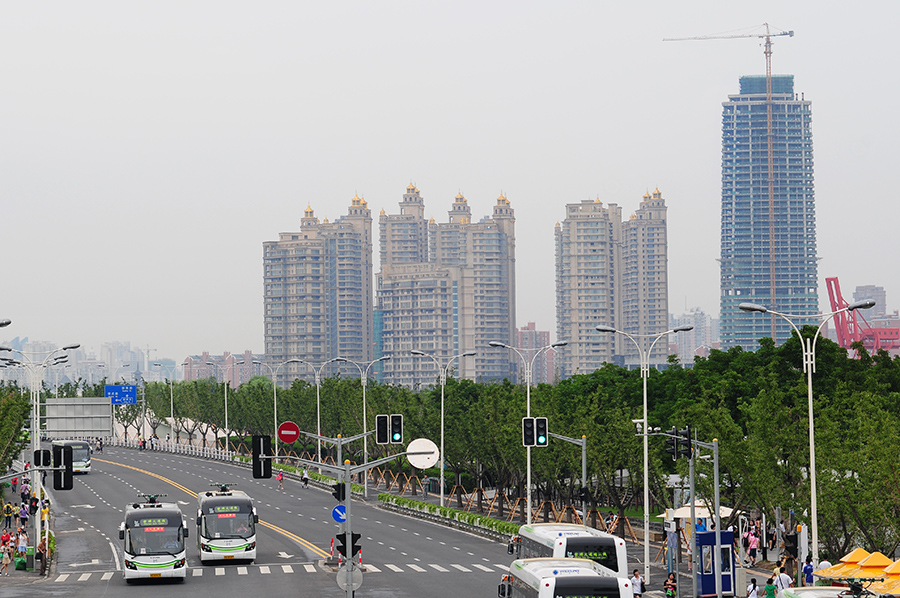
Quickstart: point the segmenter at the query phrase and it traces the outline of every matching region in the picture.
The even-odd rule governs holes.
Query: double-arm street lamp
[[[177,371],[177,365],[173,365],[171,369],[161,363],[153,363],[153,366],[162,368],[164,370],[169,374],[170,398],[170,417],[173,421],[171,424],[174,428],[174,376]],[[187,365],[188,362],[183,362],[181,366]]]
[[[277,400],[277,376],[280,369],[287,364],[292,363],[304,363],[298,359],[290,359],[283,362],[273,369],[268,363],[256,360],[252,361],[253,364],[265,366],[270,372],[272,376],[273,390],[273,405],[274,431],[273,433],[275,437],[274,450],[274,455],[275,463],[277,463],[278,445],[277,447],[278,431]]]
[[[766,313],[778,316],[790,324],[800,340],[803,360],[803,369],[807,376],[810,461],[811,504],[812,556],[814,563],[818,563],[817,489],[816,482],[816,465],[815,456],[812,375],[815,370],[815,349],[817,341],[823,327],[836,315],[843,312],[850,312],[860,309],[869,309],[875,305],[875,300],[861,300],[830,313],[807,315],[786,314],[771,310],[762,305],[750,303],[742,303],[738,306],[743,311],[753,313]],[[813,338],[804,338],[794,320],[824,318],[819,325]]]
[[[355,365],[359,371],[361,379],[362,391],[364,451],[363,463],[368,463],[367,438],[365,435],[367,431],[367,413],[366,392],[369,369],[376,363],[390,360],[391,356],[387,355],[367,363],[361,364],[346,358],[341,357],[335,358],[335,361],[349,363]],[[364,496],[368,498],[368,484],[366,479],[367,473],[364,472],[364,485]],[[361,365],[366,365],[365,369]]]
[[[567,345],[568,341],[561,341],[538,348],[515,348],[505,343],[497,341],[490,341],[488,346],[505,348],[514,351],[520,358],[524,365],[526,390],[526,417],[530,417],[530,399],[533,371],[533,367],[537,357],[546,351]],[[532,477],[531,454],[531,446],[526,446],[527,471],[526,475],[527,521],[528,525],[532,523],[532,494],[531,481]],[[535,351],[530,361],[525,356],[521,351]]]
[[[299,363],[303,363],[313,369],[316,388],[317,414],[317,427],[316,431],[317,435],[317,461],[321,464],[321,419],[320,400],[321,378],[321,373],[326,365],[333,362],[341,361],[345,358],[335,357],[324,362],[317,367],[311,363],[301,359],[295,360]]]
[[[643,491],[644,513],[644,578],[649,584],[650,576],[650,552],[649,527],[650,523],[649,506],[649,462],[648,439],[650,430],[648,424],[648,381],[650,366],[650,357],[657,341],[671,333],[683,332],[692,330],[693,326],[689,325],[681,326],[655,334],[632,334],[604,325],[598,325],[595,329],[600,332],[619,334],[631,340],[637,348],[640,360],[640,371],[642,379],[643,414],[642,419],[643,453]],[[646,352],[641,346],[637,339],[653,339]]]
[[[441,389],[441,413],[440,436],[441,441],[440,452],[440,506],[445,506],[444,480],[445,472],[444,436],[445,420],[445,414],[444,405],[446,380],[449,368],[454,361],[463,357],[476,356],[476,351],[468,351],[451,357],[443,367],[437,358],[432,355],[419,350],[412,350],[411,354],[430,358],[435,364],[438,369],[440,374],[439,378]]]
[[[223,375],[224,389],[224,425],[226,437],[225,440],[226,455],[230,455],[230,430],[228,422],[228,397],[227,390],[229,381],[227,377],[227,370],[237,365],[242,365],[246,362],[242,361],[232,361],[232,363],[225,365],[221,365],[214,362],[205,362],[207,366],[212,366],[226,371]],[[218,433],[216,435],[218,438]]]
[[[42,360],[37,361],[30,355],[10,347],[0,346],[0,352],[18,353],[22,359],[0,358],[6,365],[20,367],[28,373],[32,411],[31,426],[32,454],[36,454],[40,450],[41,434],[40,411],[40,392],[42,387],[44,372],[46,368],[65,363],[68,357],[68,351],[78,349],[81,344],[72,344],[50,351]],[[43,495],[41,484],[42,474],[36,469],[31,470],[31,485],[35,496],[39,498]],[[34,517],[35,533],[34,537],[40,539],[42,532],[42,519],[39,515]]]

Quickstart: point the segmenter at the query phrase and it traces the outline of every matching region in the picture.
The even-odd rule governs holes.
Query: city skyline
[[[824,277],[839,276],[847,289],[864,284],[884,287],[889,298],[900,292],[900,283],[873,259],[864,259],[847,241],[865,230],[866,255],[892,255],[897,244],[888,196],[897,176],[889,160],[900,126],[893,113],[860,110],[861,101],[895,97],[900,83],[874,69],[875,56],[891,55],[889,24],[900,15],[900,7],[873,3],[868,26],[840,31],[847,7],[763,2],[746,8],[699,1],[693,11],[661,2],[635,7],[573,2],[550,7],[535,3],[430,7],[406,3],[299,7],[285,2],[251,9],[236,3],[138,6],[113,3],[70,4],[49,13],[27,4],[4,2],[3,70],[9,89],[1,115],[4,212],[0,232],[7,249],[0,317],[13,319],[0,336],[66,344],[75,341],[97,352],[104,341],[127,340],[160,358],[182,359],[201,350],[263,353],[260,246],[277,231],[295,230],[307,204],[322,218],[337,219],[354,194],[366,200],[373,213],[390,208],[409,182],[428,196],[425,216],[438,219],[458,192],[466,196],[474,214],[488,213],[499,193],[510,197],[516,211],[518,279],[516,320],[554,331],[553,223],[564,218],[564,205],[590,198],[635,210],[634,193],[663,189],[669,208],[669,311],[676,314],[696,307],[718,316],[721,173],[721,104],[742,76],[764,73],[764,58],[757,39],[664,43],[662,38],[727,32],[767,21],[796,35],[775,40],[772,72],[794,74],[796,90],[814,103],[819,308],[825,310]]]

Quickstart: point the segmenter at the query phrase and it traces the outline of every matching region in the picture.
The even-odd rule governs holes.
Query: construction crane
[[[869,354],[873,355],[883,349],[894,355],[900,350],[900,327],[872,327],[859,310],[848,312],[837,313],[834,319],[838,345],[852,352],[852,343],[861,342]],[[848,303],[842,296],[838,277],[826,277],[826,284],[832,311],[836,311],[848,307]]]
[[[772,53],[772,37],[786,36],[793,37],[794,31],[779,30],[772,33],[769,23],[764,23],[765,33],[718,34],[702,36],[675,38],[664,38],[663,41],[691,41],[751,38],[764,39],[764,53],[766,61],[766,104],[767,116],[768,202],[769,228],[769,244],[770,304],[776,310],[775,228],[774,175],[773,122],[772,83],[771,61]],[[776,315],[771,315],[771,339],[776,340]]]

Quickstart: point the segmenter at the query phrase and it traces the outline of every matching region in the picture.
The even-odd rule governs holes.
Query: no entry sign
[[[286,421],[279,425],[277,432],[278,439],[285,443],[293,443],[299,439],[300,431],[299,426],[295,423],[291,421]]]

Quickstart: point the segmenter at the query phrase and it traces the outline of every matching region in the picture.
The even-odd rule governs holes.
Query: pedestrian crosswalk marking
[[[392,564],[385,564],[385,566],[395,572],[404,572],[401,568],[396,566]]]
[[[215,570],[215,574],[216,576],[220,576],[225,575],[225,568],[223,567],[217,567]]]
[[[413,571],[420,572],[426,572],[426,570],[414,564],[408,564],[407,566],[413,570]]]
[[[429,566],[440,572],[448,572],[448,569],[446,569],[438,565],[434,564],[429,564]]]
[[[66,573],[58,576],[58,578],[54,581],[59,582],[63,582],[67,580],[70,574]]]
[[[281,565],[282,569],[284,573],[291,574],[293,573],[293,569],[291,565]]]
[[[486,572],[493,572],[493,570],[488,567],[484,566],[480,564],[473,564],[472,566]]]
[[[314,573],[316,570],[315,566],[308,564],[304,564],[304,568],[306,572],[310,573]]]
[[[367,564],[363,567],[365,567],[366,572],[370,572],[377,573],[381,572],[381,570],[375,566],[370,564]]]
[[[270,568],[267,566],[260,566],[259,569],[260,573],[263,574],[270,574]]]
[[[190,571],[192,571],[192,576],[194,577],[198,577],[202,576],[203,572],[203,569],[195,568],[194,568]]]
[[[247,575],[248,572],[247,567],[236,567],[238,575]]]
[[[78,580],[79,581],[86,581],[91,577],[91,573],[84,573],[82,574],[81,574]]]
[[[113,572],[107,572],[103,574],[101,578],[101,581],[106,581],[110,579],[113,575]]]
[[[504,571],[508,571],[509,567],[509,565],[499,564],[495,564],[494,566]]]
[[[471,569],[469,569],[461,565],[456,564],[452,564],[451,566],[465,573],[471,573]]]

